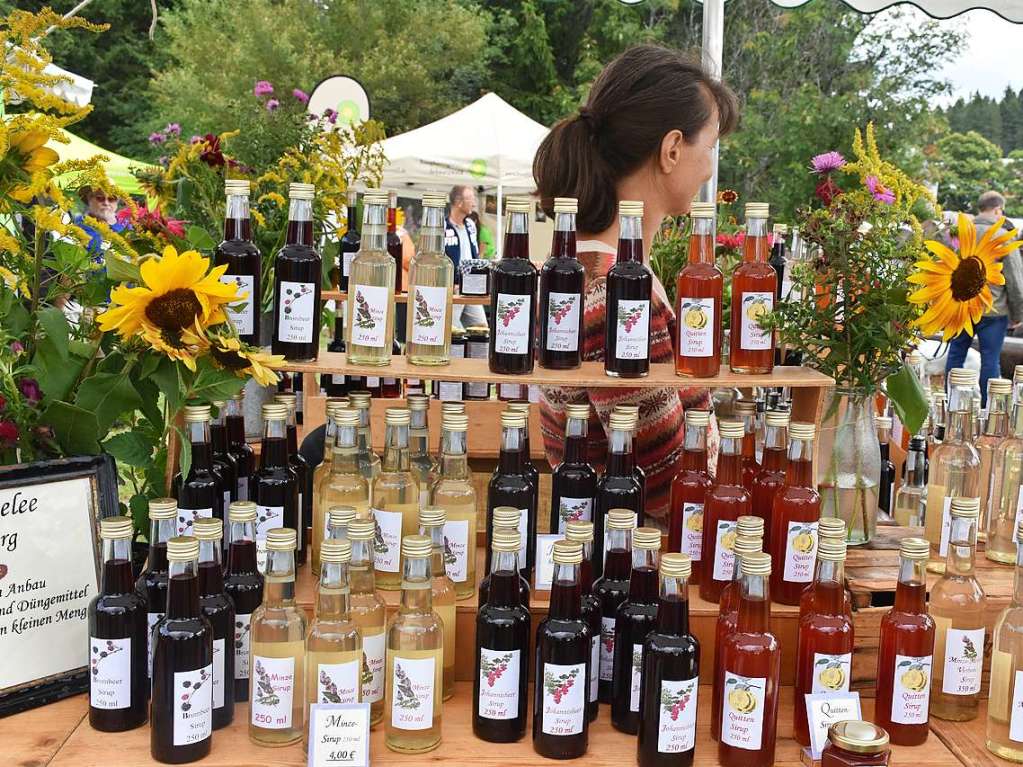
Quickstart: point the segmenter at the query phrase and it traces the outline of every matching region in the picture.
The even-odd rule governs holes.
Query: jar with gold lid
[[[827,742],[822,753],[821,767],[885,767],[889,764],[890,754],[888,733],[882,728],[870,722],[854,720],[837,722],[830,727]]]

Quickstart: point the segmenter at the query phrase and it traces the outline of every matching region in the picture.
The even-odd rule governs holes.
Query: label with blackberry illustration
[[[283,342],[294,343],[311,343],[317,330],[315,326],[317,317],[316,306],[316,284],[309,282],[301,282],[281,281],[279,295],[278,339]]]
[[[90,637],[90,705],[94,708],[107,710],[129,708],[131,704],[131,638],[117,639],[107,639]]]
[[[191,671],[175,672],[173,676],[174,695],[173,746],[180,746],[198,743],[211,737],[212,731],[213,687],[213,669],[211,664],[203,668]]]

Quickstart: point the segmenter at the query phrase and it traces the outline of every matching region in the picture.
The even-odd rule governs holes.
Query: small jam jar
[[[853,720],[837,722],[829,728],[828,742],[822,751],[821,767],[887,767],[890,758],[889,735],[884,729],[870,722]]]

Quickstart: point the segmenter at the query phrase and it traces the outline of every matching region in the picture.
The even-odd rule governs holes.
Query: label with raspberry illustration
[[[762,329],[759,323],[760,318],[773,310],[774,292],[744,292],[741,297],[740,312],[741,326],[740,349],[753,351],[770,349],[772,342],[772,333]]]
[[[211,737],[212,731],[213,675],[212,664],[201,669],[174,673],[174,697],[173,746],[179,746],[198,743]]]
[[[154,640],[153,630],[156,624],[164,617],[164,613],[160,612],[150,612],[146,614],[148,626],[147,631],[147,648],[148,660],[147,664],[148,672],[148,676],[152,678],[153,654],[153,638]]]
[[[984,649],[985,628],[970,630],[947,628],[945,632],[943,677],[942,682],[942,692],[952,695],[972,695],[980,691]],[[940,635],[942,627],[939,623],[935,647],[940,648]]]
[[[598,699],[599,688],[600,655],[601,639],[601,635],[591,637],[591,651],[589,681],[589,692],[588,701],[592,702]]]
[[[680,681],[662,680],[660,697],[658,739],[658,751],[662,753],[678,753],[692,750],[695,744],[696,722],[699,682],[698,676],[694,678]]]
[[[631,671],[630,698],[630,712],[639,712],[642,681],[643,644],[633,644],[632,650]]]
[[[385,347],[387,321],[390,299],[389,288],[365,285],[351,285],[349,291],[349,296],[354,296],[350,320],[352,345],[356,345],[381,348]]]
[[[683,502],[681,534],[681,552],[689,555],[693,563],[701,561],[702,551],[702,536],[704,516],[704,503]]]
[[[818,539],[817,529],[819,524],[815,522],[789,522],[786,540],[786,549],[783,579],[788,582],[808,583],[812,582],[816,558]]]
[[[581,324],[581,317],[580,308],[582,304],[582,294],[573,293],[549,292],[549,300],[547,322],[547,333],[546,348],[551,351],[564,351],[573,352],[578,349],[579,331]]]
[[[278,339],[283,342],[298,343],[311,343],[318,329],[316,325],[317,316],[316,307],[316,284],[309,282],[301,282],[281,281],[277,298],[279,302]]]
[[[235,679],[248,679],[250,674],[249,659],[251,614],[236,614],[234,627],[235,631],[235,656],[234,675]]]
[[[328,664],[324,663],[318,664],[316,670],[317,702],[321,703],[340,704],[358,703],[361,674],[361,653],[352,652],[343,654],[352,658],[348,661]]]
[[[612,617],[601,617],[601,624],[600,648],[599,663],[599,681],[611,681],[613,676],[614,638],[616,619]]]
[[[623,299],[618,301],[616,333],[616,347],[615,354],[618,359],[647,359],[649,355],[649,326],[650,300],[627,300]]]
[[[195,518],[211,518],[213,515],[213,508],[199,508],[193,509],[183,508],[179,506],[176,524],[178,536],[192,535],[192,530]]]
[[[117,639],[106,639],[90,636],[90,706],[99,709],[123,709],[131,706],[131,638]]]
[[[762,747],[763,733],[764,698],[767,678],[753,677],[744,677],[726,670],[721,729],[721,742],[734,747],[749,750],[758,750]]]
[[[384,681],[386,642],[386,634],[382,629],[378,634],[363,635],[362,702],[375,702],[384,698]]]
[[[376,509],[371,509],[376,525],[376,532],[374,540],[374,570],[385,572],[398,572],[400,560],[400,545],[403,513],[399,512],[392,512]]]
[[[468,544],[469,536],[469,520],[453,520],[446,522],[443,529],[444,547],[444,561],[446,574],[454,582],[458,583],[465,582],[467,578],[468,557],[470,553]]]
[[[519,715],[520,650],[492,650],[481,647],[478,713],[480,717],[499,720],[514,719]]]
[[[543,668],[542,717],[542,733],[553,735],[574,735],[582,732],[586,714],[585,687],[585,663],[566,665],[545,663]]]
[[[930,683],[932,656],[913,656],[895,655],[891,720],[900,724],[926,724],[928,720]]]
[[[447,290],[443,287],[429,287],[416,285],[414,289],[414,298],[412,326],[412,342],[417,344],[432,345],[443,345],[448,322],[447,313]]]
[[[252,658],[254,678],[252,686],[251,715],[252,724],[258,727],[272,729],[286,729],[292,726],[292,707],[296,681],[295,676],[295,657],[271,658],[256,655]],[[299,648],[303,647],[303,642],[297,642]]]
[[[851,676],[851,653],[841,654],[832,654],[814,653],[812,687],[811,693],[848,692]]]
[[[466,295],[487,295],[487,274],[463,273],[461,280],[461,294]]]
[[[255,300],[255,278],[250,275],[236,275],[224,273],[220,279],[220,283],[234,285],[237,291],[236,295],[245,297],[236,302],[225,307],[227,316],[231,319],[240,335],[249,335],[254,332],[255,324],[255,310],[258,303],[258,296]]]
[[[435,699],[440,693],[439,686],[441,667],[440,651],[436,651],[427,657],[388,656],[387,663],[391,678],[391,720],[394,727],[407,730],[418,730],[429,729],[433,723]]]
[[[714,560],[712,576],[714,580],[728,581],[732,579],[734,567],[734,556],[733,551],[735,540],[737,536],[736,530],[737,522],[733,520],[723,520],[718,522],[715,538]]]
[[[530,354],[529,333],[532,316],[531,305],[532,296],[526,295],[499,293],[497,297],[496,314],[494,321],[495,343],[495,352],[506,354]]]
[[[680,313],[678,319],[680,353],[682,357],[704,358],[714,356],[715,312],[715,298],[695,298],[683,297],[680,303]]]
[[[257,517],[255,530],[256,534],[257,558],[257,568],[261,573],[265,573],[266,561],[266,536],[270,530],[284,527],[284,506],[266,506],[258,505],[257,510]]]
[[[225,681],[224,677],[225,671],[225,639],[221,638],[213,640],[213,661],[212,665],[213,675],[213,682],[212,686],[213,694],[213,708],[218,709],[224,707],[225,685]],[[233,696],[233,687],[231,693]]]
[[[592,514],[593,498],[573,498],[561,496],[559,500],[559,522],[558,533],[564,533],[566,522],[577,520],[588,521],[592,520]]]

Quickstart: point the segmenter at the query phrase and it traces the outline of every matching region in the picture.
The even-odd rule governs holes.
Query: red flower
[[[216,134],[208,133],[201,139],[205,146],[200,155],[200,159],[208,165],[212,167],[222,167],[225,163],[225,159],[222,152],[220,139]]]
[[[717,244],[727,248],[737,249],[741,248],[745,238],[745,233],[741,232],[733,234],[721,233],[717,235],[716,240]]]
[[[175,219],[165,218],[157,207],[150,210],[144,202],[134,210],[126,208],[118,212],[118,223],[130,223],[134,229],[145,231],[156,234],[169,234],[181,238],[185,237],[184,221]]]
[[[16,443],[18,436],[18,430],[15,423],[11,421],[0,421],[0,444],[5,443]]]
[[[826,176],[815,188],[815,195],[826,205],[830,205],[834,198],[842,194],[841,190],[834,182],[830,176]]]
[[[23,378],[18,383],[19,389],[24,397],[31,402],[38,402],[43,397],[38,382],[32,378]]]
[[[3,410],[6,406],[7,402],[6,398],[1,395],[0,396],[0,410]]]

